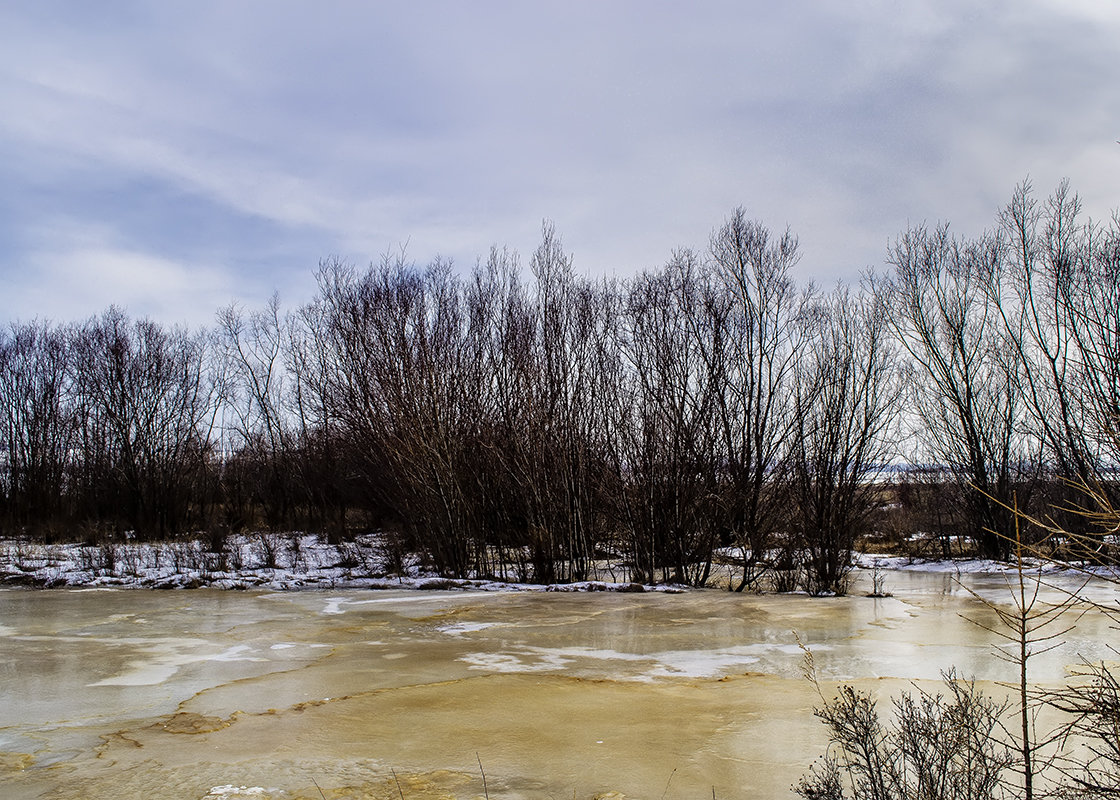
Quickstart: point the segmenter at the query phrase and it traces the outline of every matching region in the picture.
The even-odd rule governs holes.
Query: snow
[[[924,559],[884,554],[854,553],[853,559],[857,567],[868,570],[875,569],[935,573],[1003,575],[1017,570],[1015,563],[986,559]],[[1072,568],[1067,564],[1034,558],[1023,558],[1024,568],[1033,574],[1052,574],[1070,571],[1110,578],[1117,577],[1116,569],[1109,567],[1080,567]]]
[[[382,555],[384,548],[378,534],[365,534],[342,546],[332,545],[314,534],[267,534],[230,535],[222,553],[214,553],[200,540],[165,543],[129,543],[95,546],[79,544],[44,545],[15,540],[0,540],[0,585],[46,587],[81,587],[87,589],[147,588],[170,589],[209,587],[231,590],[368,589],[454,590],[462,593],[503,591],[594,592],[686,591],[682,586],[597,580],[545,585],[477,578],[449,579],[424,571],[415,557],[407,563],[402,573],[391,573]],[[853,560],[858,568],[960,574],[1007,574],[1012,565],[984,559],[929,560],[886,554],[856,553]],[[323,614],[343,614],[353,597],[329,596],[324,600]],[[1055,573],[1066,569],[1058,564],[1029,561],[1032,572]],[[1114,571],[1096,570],[1112,578]]]
[[[209,587],[231,590],[364,589],[398,589],[474,591],[545,591],[568,592],[611,591],[684,592],[684,587],[595,580],[568,584],[541,585],[478,578],[450,579],[422,571],[417,558],[407,564],[403,573],[390,573],[382,556],[382,542],[376,534],[363,535],[341,548],[312,535],[296,534],[255,534],[230,536],[222,553],[211,552],[201,540],[160,543],[126,543],[95,546],[79,544],[45,545],[16,540],[0,540],[0,584],[49,588],[80,587],[88,589],[146,588],[173,589]],[[323,614],[344,614],[344,606],[354,602],[348,597],[330,597],[325,603]]]
[[[1009,564],[987,559],[948,559],[944,560],[926,559],[919,559],[903,556],[880,554],[853,554],[856,565],[864,569],[873,569],[939,573],[968,574],[990,574],[1001,573],[1014,568]]]

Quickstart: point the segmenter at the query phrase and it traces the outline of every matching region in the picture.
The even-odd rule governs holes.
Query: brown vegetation
[[[1044,204],[1021,186],[991,232],[969,241],[920,227],[905,232],[887,254],[893,271],[829,293],[794,285],[798,241],[789,231],[776,235],[737,209],[713,232],[705,251],[680,250],[667,265],[624,281],[580,277],[550,225],[524,271],[515,255],[497,249],[470,271],[439,261],[421,268],[392,255],[364,271],[333,260],[319,265],[317,297],[287,314],[275,298],[260,310],[222,309],[212,330],[196,333],[129,318],[116,308],[82,324],[14,323],[0,335],[0,533],[49,541],[80,533],[92,545],[207,531],[216,551],[228,531],[302,529],[343,541],[356,531],[381,530],[397,559],[415,550],[447,577],[503,575],[541,582],[580,580],[605,556],[626,562],[634,579],[702,584],[730,569],[734,588],[799,587],[815,593],[843,592],[855,542],[893,540],[938,555],[1006,556],[1012,493],[1030,514],[1068,506],[1070,480],[1093,480],[1111,498],[1115,457],[1102,442],[1107,415],[1120,410],[1120,340],[1113,324],[1120,305],[1120,234],[1079,221],[1077,200],[1063,186]],[[1080,518],[1069,515],[1064,528],[1077,533]]]

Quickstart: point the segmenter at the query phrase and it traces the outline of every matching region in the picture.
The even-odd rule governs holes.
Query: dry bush
[[[944,676],[947,693],[932,694],[920,688],[893,700],[893,717],[884,724],[876,701],[868,694],[843,685],[837,696],[813,712],[829,727],[830,752],[804,775],[793,789],[806,800],[908,800],[913,797],[946,800],[984,800],[1006,796],[1005,788],[1016,762],[1013,753],[1001,740],[1001,718],[1008,707],[984,696],[972,683],[949,673]]]
[[[269,532],[260,532],[252,539],[252,551],[257,560],[259,567],[267,569],[280,569],[281,554],[284,549],[283,537],[277,534]]]

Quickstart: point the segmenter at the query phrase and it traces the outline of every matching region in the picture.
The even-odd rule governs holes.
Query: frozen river
[[[953,666],[985,683],[1011,678],[1012,668],[992,655],[993,636],[963,617],[990,624],[994,615],[944,574],[889,572],[890,599],[739,595],[711,591],[680,594],[416,592],[264,592],[100,590],[0,590],[0,793],[5,798],[355,798],[549,798],[586,800],[612,791],[643,798],[781,798],[824,746],[824,729],[810,712],[819,699],[801,674],[802,656],[795,635],[811,648],[826,692],[842,679],[887,694]],[[1100,615],[1088,614],[1060,649],[1038,658],[1035,679],[1055,684],[1072,662],[1106,658],[1114,634]],[[999,577],[963,576],[967,583],[993,599],[1004,599],[1007,589]],[[1097,598],[1116,605],[1114,589],[1101,586]]]

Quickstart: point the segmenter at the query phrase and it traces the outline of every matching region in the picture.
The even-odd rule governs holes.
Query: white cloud
[[[1027,174],[1044,193],[1067,175],[1094,217],[1108,215],[1120,177],[1119,14],[1092,2],[976,3],[865,1],[845,4],[677,3],[428,3],[412,6],[342,3],[318,7],[272,2],[139,4],[128,18],[79,6],[0,10],[0,210],[10,212],[7,233],[0,219],[0,277],[30,287],[14,270],[48,276],[51,260],[96,260],[108,275],[118,257],[123,271],[177,284],[188,265],[206,264],[205,284],[244,296],[271,280],[283,284],[333,252],[364,261],[406,240],[419,261],[438,253],[469,263],[495,242],[531,252],[544,217],[553,219],[581,269],[628,272],[664,261],[676,245],[703,246],[708,232],[737,204],[777,229],[788,223],[804,240],[803,273],[824,282],[881,262],[886,243],[910,221],[951,219],[960,231],[979,231]],[[63,247],[35,232],[61,215],[102,234]],[[180,315],[207,318],[213,308],[184,310],[205,297],[175,290]],[[22,315],[56,312],[45,287]]]
[[[81,320],[100,313],[112,305],[122,307],[135,317],[151,317],[169,322],[199,326],[212,324],[215,309],[234,300],[234,282],[229,274],[213,265],[177,262],[157,255],[123,247],[113,241],[113,232],[59,222],[41,231],[44,241],[26,270],[9,281],[0,304],[0,314],[12,319],[27,319],[44,315],[41,309],[50,309],[49,315],[57,321]]]

